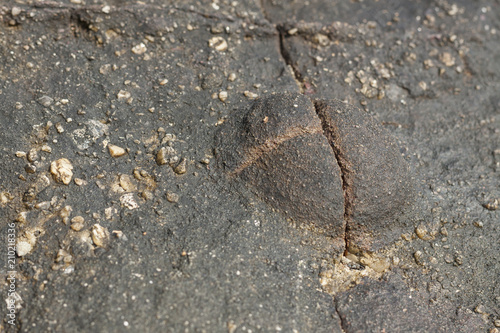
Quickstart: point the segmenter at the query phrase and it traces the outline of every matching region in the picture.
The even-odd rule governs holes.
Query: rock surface
[[[0,6],[0,150],[0,220],[15,223],[15,241],[26,242],[11,271],[1,268],[3,298],[7,298],[9,274],[16,276],[14,326],[3,316],[0,332],[182,331],[197,332],[314,332],[387,331],[394,326],[384,318],[407,325],[406,330],[443,327],[452,332],[491,331],[500,317],[499,213],[500,159],[499,88],[500,64],[492,60],[500,52],[499,33],[500,11],[495,0],[472,1],[455,0],[332,2],[328,0],[300,1],[135,1],[63,0],[59,1],[5,0]],[[421,214],[391,249],[370,256],[344,257],[336,264],[331,236],[298,226],[264,202],[251,187],[219,175],[214,156],[214,137],[224,123],[241,116],[253,99],[281,92],[302,93],[313,100],[337,98],[370,114],[394,137],[416,180],[416,209]],[[80,184],[62,185],[52,180],[50,163],[62,157],[70,160]],[[92,226],[98,224],[110,234],[105,248],[92,241]],[[175,162],[158,165],[155,156],[163,146],[175,150]],[[0,224],[3,258],[8,258],[9,223]],[[127,154],[113,159],[106,147],[111,143],[127,149]],[[79,215],[86,221],[80,231],[72,230],[70,220]],[[127,175],[133,185],[127,193],[120,185],[120,175]],[[186,162],[185,174],[173,171],[183,157]],[[179,195],[178,202],[168,202],[167,192]],[[6,301],[2,301],[0,312],[7,314]],[[398,300],[398,295],[412,295],[410,299]]]

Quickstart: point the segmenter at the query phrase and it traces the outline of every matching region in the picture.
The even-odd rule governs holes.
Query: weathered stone
[[[342,171],[346,203],[347,240],[350,251],[354,252],[358,249],[374,251],[386,245],[401,237],[401,228],[407,224],[402,214],[413,201],[413,183],[409,173],[407,164],[390,134],[382,128],[376,120],[365,112],[357,108],[336,100],[322,100],[315,102],[317,112],[322,121],[325,134],[333,148]]]
[[[232,123],[221,131],[218,136],[218,163],[232,177],[238,177],[248,183],[256,191],[257,195],[274,207],[299,223],[308,225],[334,238],[338,255],[343,252],[345,227],[344,217],[344,201],[342,190],[340,171],[332,150],[322,132],[321,124],[314,110],[313,104],[307,97],[297,94],[279,94],[266,99],[258,100],[241,122]]]
[[[51,173],[54,177],[57,182],[61,182],[66,185],[68,185],[71,181],[73,175],[72,171],[73,167],[71,163],[68,159],[64,158],[60,159],[52,162],[51,165],[50,171]]]
[[[110,154],[112,157],[120,157],[126,154],[126,150],[123,148],[112,144],[108,144],[107,146]]]
[[[315,106],[308,97],[298,94],[278,94],[256,101],[248,112],[239,119],[233,119],[217,134],[217,163],[231,177],[237,177],[251,186],[259,196],[273,207],[298,222],[307,224],[332,237],[340,254],[347,245],[352,252],[377,250],[399,238],[404,222],[398,218],[412,200],[412,184],[407,165],[389,134],[369,115],[339,101],[316,101]]]

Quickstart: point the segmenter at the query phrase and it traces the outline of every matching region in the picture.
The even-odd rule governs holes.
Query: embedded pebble
[[[186,158],[182,158],[178,164],[173,169],[174,172],[180,175],[183,174],[185,174],[187,171],[187,162]]]
[[[420,224],[415,228],[415,232],[420,239],[425,240],[431,240],[433,237],[428,234],[428,230],[427,229],[424,225]]]
[[[69,220],[69,216],[71,215],[72,210],[73,210],[71,206],[67,205],[60,210],[59,215],[63,220],[63,223],[67,224]]]
[[[8,203],[11,199],[11,197],[10,193],[6,192],[1,192],[0,195],[0,204],[4,205],[4,204]]]
[[[423,253],[420,251],[416,251],[414,254],[414,258],[416,263],[419,265],[423,265],[425,264],[423,260]]]
[[[32,174],[36,172],[36,166],[32,164],[27,164],[25,167],[25,171],[30,174]]]
[[[113,157],[120,157],[126,154],[126,150],[125,149],[118,146],[112,144],[108,144],[107,146],[110,154]]]
[[[449,67],[453,66],[455,63],[455,59],[449,52],[445,52],[441,54],[439,58],[442,63]]]
[[[248,91],[245,91],[244,93],[245,97],[249,98],[250,99],[256,99],[258,96],[258,94]]]
[[[175,151],[172,147],[166,146],[168,147],[161,147],[156,156],[156,161],[158,165],[162,165],[166,164],[171,163],[171,158],[175,155]]]
[[[18,241],[16,245],[16,251],[18,256],[22,257],[26,255],[32,251],[33,247],[29,242],[25,241]]]
[[[75,231],[79,231],[83,229],[84,225],[84,218],[81,216],[77,216],[71,219],[71,229],[73,229]]]
[[[140,43],[132,48],[132,52],[137,55],[139,55],[144,54],[147,50],[147,49],[144,43]]]
[[[129,193],[122,195],[120,198],[120,203],[124,206],[131,210],[138,208],[139,206],[136,201],[135,198],[135,194],[133,193]]]
[[[145,190],[141,193],[141,197],[146,200],[152,200],[154,197],[153,193],[149,191]]]
[[[37,203],[35,206],[36,209],[47,210],[50,208],[51,204],[51,202],[49,201],[45,201],[43,202]]]
[[[484,225],[482,221],[476,221],[473,223],[475,227],[480,228],[482,228]]]
[[[105,247],[107,244],[109,240],[109,233],[108,229],[98,224],[94,224],[91,230],[91,234],[92,240],[96,246],[101,247]]]
[[[72,169],[73,171],[73,166],[69,160],[65,158],[60,159],[52,162],[51,164],[50,171],[54,178],[57,182],[61,182],[66,185],[68,185],[71,181],[73,174]]]
[[[171,192],[167,192],[166,195],[167,202],[168,201],[172,203],[177,203],[179,200],[179,195],[175,193]]]
[[[489,210],[493,211],[498,209],[500,204],[500,200],[498,199],[493,199],[483,204],[483,207]]]
[[[121,174],[119,178],[119,183],[125,192],[132,192],[137,190],[137,188],[135,184],[133,183],[132,179],[129,175],[123,174]]]
[[[218,36],[211,38],[208,43],[209,45],[209,47],[222,52],[227,50],[228,49],[228,45],[227,41],[223,38]]]
[[[39,157],[38,153],[36,149],[32,149],[28,152],[27,157],[28,161],[30,162],[34,162],[39,159]]]
[[[49,107],[53,102],[54,101],[51,97],[44,95],[38,99],[38,102],[45,107]]]
[[[220,101],[225,102],[227,100],[228,96],[228,92],[226,91],[222,91],[218,93],[219,100],[222,100]]]
[[[52,148],[51,147],[47,145],[43,145],[41,148],[41,150],[47,153],[51,153],[52,152]]]
[[[12,7],[11,12],[12,16],[14,16],[14,17],[19,15],[22,11],[21,8],[17,7]]]
[[[58,133],[63,133],[64,131],[64,129],[62,125],[60,124],[62,123],[56,123],[55,126]]]
[[[124,90],[120,90],[117,95],[117,98],[120,99],[127,99],[127,100],[131,97],[131,93],[129,92]]]
[[[113,216],[116,212],[116,208],[110,207],[109,207],[105,209],[105,217],[107,220],[111,220],[113,217]]]

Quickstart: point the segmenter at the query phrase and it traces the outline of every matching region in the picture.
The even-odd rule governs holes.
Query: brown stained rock
[[[412,201],[412,184],[407,165],[390,135],[369,115],[339,101],[316,101],[315,106],[308,97],[300,94],[278,94],[256,101],[247,113],[231,120],[219,131],[216,140],[217,163],[230,177],[239,179],[250,185],[257,195],[273,207],[299,223],[305,224],[332,237],[339,254],[347,247],[352,252],[377,250],[400,238],[401,230],[405,224],[400,215]]]
[[[334,247],[340,255],[345,247],[344,237],[345,227],[343,218],[344,212],[344,202],[339,168],[332,150],[322,132],[321,124],[310,99],[300,94],[279,94],[256,101],[243,119],[231,122],[220,131],[217,140],[217,163],[232,177],[242,179],[252,187],[260,197],[272,206],[297,222],[306,224],[333,237],[335,241]]]
[[[356,248],[372,251],[387,245],[400,237],[402,227],[406,226],[401,214],[413,203],[413,184],[409,172],[407,164],[390,134],[371,116],[357,108],[336,100],[322,100],[315,102],[317,112],[322,121],[325,134],[333,148],[342,171],[346,204],[347,240],[350,251],[356,252]]]
[[[344,200],[340,175],[340,170],[328,142],[322,134],[306,134],[283,142],[279,147],[263,155],[240,173],[240,178],[252,185],[269,204],[299,222],[312,224],[312,226],[336,239],[342,249],[338,252],[343,253],[345,228],[344,215]]]

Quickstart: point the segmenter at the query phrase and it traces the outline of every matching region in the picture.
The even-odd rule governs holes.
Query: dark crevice
[[[314,103],[315,110],[321,122],[323,130],[323,134],[327,139],[335,156],[341,172],[342,187],[344,196],[344,213],[345,229],[344,234],[345,252],[348,252],[349,242],[349,223],[352,213],[352,204],[353,196],[350,176],[349,175],[350,172],[344,155],[340,149],[334,144],[336,139],[336,132],[333,125],[327,119],[326,115],[321,112],[320,101],[313,101]],[[300,93],[304,94],[306,90],[306,83],[303,75],[299,69],[297,63],[293,61],[293,58],[285,45],[285,39],[287,36],[287,31],[283,25],[277,24],[276,28],[279,38],[279,49],[281,57],[287,66],[290,67],[292,75],[300,90]],[[269,18],[268,14],[265,9],[264,2],[267,0],[260,0],[260,7],[263,15],[269,22],[274,23]]]
[[[350,171],[343,152],[335,143],[338,139],[336,136],[337,131],[331,121],[328,120],[326,115],[322,108],[321,101],[314,101],[314,107],[319,119],[320,119],[323,130],[323,134],[326,138],[332,149],[341,172],[341,178],[344,197],[344,212],[345,230],[344,234],[345,250],[347,253],[349,245],[349,224],[352,214],[352,204],[353,200],[352,185],[350,174]]]
[[[341,315],[338,309],[337,301],[335,299],[334,302],[335,311],[338,317],[339,317],[341,329],[343,333],[348,333],[347,326],[345,320]]]
[[[266,20],[272,23],[272,22],[269,18],[267,11],[266,11],[264,3],[267,0],[260,0],[259,3],[260,8],[263,15]]]
[[[287,66],[291,68],[291,72],[294,78],[294,79],[298,86],[301,93],[304,93],[304,78],[302,74],[299,70],[296,63],[294,63],[292,58],[286,47],[284,45],[284,40],[286,37],[287,31],[286,33],[285,27],[280,24],[274,25],[278,33],[279,41],[279,49],[281,57]],[[264,4],[266,0],[260,0],[259,5],[262,13],[265,19],[272,24],[275,24],[270,18],[265,8]]]
[[[279,33],[279,44],[280,54],[286,65],[290,67],[294,78],[296,82],[299,87],[301,93],[304,93],[304,78],[302,74],[299,70],[296,63],[295,64],[288,50],[284,45],[284,40],[286,36],[286,32],[283,27],[279,26],[278,25],[277,29]]]

